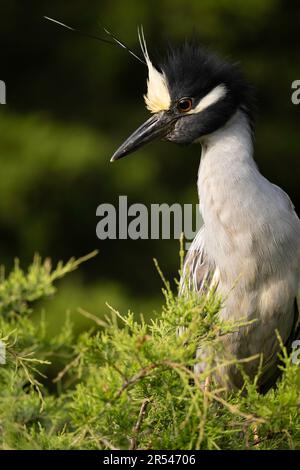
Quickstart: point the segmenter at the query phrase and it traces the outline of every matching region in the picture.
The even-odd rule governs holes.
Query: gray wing
[[[279,366],[282,365],[280,357],[278,356],[278,352],[275,352],[269,359],[265,366],[265,371],[262,375],[258,382],[258,390],[264,394],[271,388],[275,385],[277,381],[282,375],[282,371]],[[294,319],[291,331],[289,336],[284,345],[289,355],[292,353],[293,347],[293,342],[300,339],[300,333],[299,302],[300,298],[295,299],[293,312],[294,314]]]
[[[214,277],[215,269],[209,262],[205,253],[204,239],[205,229],[204,225],[197,234],[188,251],[184,262],[183,271],[180,282],[180,294],[182,295],[186,290],[199,292],[200,294],[206,291],[208,286],[210,285]]]
[[[296,309],[297,315],[296,319],[295,328],[293,335],[293,341],[295,340],[299,340],[300,338],[300,288],[299,291],[296,301]]]

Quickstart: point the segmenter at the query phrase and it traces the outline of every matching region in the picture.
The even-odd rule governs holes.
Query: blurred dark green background
[[[130,203],[197,202],[196,181],[200,152],[199,147],[180,148],[168,143],[156,143],[113,165],[109,163],[110,156],[126,136],[147,117],[142,97],[146,87],[146,69],[124,51],[68,32],[42,19],[43,14],[54,17],[88,32],[101,35],[101,23],[112,30],[132,48],[138,50],[137,25],[143,24],[150,52],[155,55],[163,52],[166,40],[178,42],[194,33],[211,49],[240,63],[257,90],[258,114],[256,125],[256,159],[263,173],[286,190],[292,198],[299,213],[300,205],[299,175],[300,165],[300,142],[299,138],[300,106],[291,104],[291,82],[300,78],[299,48],[300,3],[280,0],[233,0],[89,1],[27,1],[1,0],[0,32],[1,46],[0,79],[7,83],[7,105],[0,105],[0,158],[1,162],[0,185],[0,262],[10,268],[15,257],[20,257],[23,266],[30,262],[35,251],[55,261],[85,254],[98,247],[100,254],[63,282],[59,295],[46,305],[53,328],[59,328],[65,310],[75,311],[78,305],[99,315],[106,312],[105,300],[123,311],[128,309],[149,314],[161,300],[160,293],[161,282],[154,268],[152,258],[157,257],[167,277],[174,278],[178,268],[178,244],[177,240],[147,241],[112,240],[100,242],[96,237],[96,207],[103,202],[117,203],[119,195],[127,195]]]

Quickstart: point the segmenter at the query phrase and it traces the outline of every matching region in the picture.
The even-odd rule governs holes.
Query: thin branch
[[[125,381],[121,388],[117,393],[115,397],[115,399],[119,398],[124,391],[130,386],[136,383],[137,381],[146,376],[154,369],[160,366],[160,364],[153,363],[148,366],[145,367],[129,379]]]
[[[150,401],[150,399],[149,398],[145,398],[142,403],[137,421],[133,429],[133,436],[131,439],[131,443],[129,451],[130,450],[135,450],[137,449],[138,441],[138,437],[139,433],[144,417],[145,417],[146,409]]]
[[[109,326],[108,324],[95,315],[79,307],[77,310],[81,315],[93,321],[98,325],[105,328],[108,328]]]
[[[99,439],[99,440],[101,443],[102,444],[106,447],[111,450],[120,450],[112,445],[106,438],[102,437],[100,438]]]
[[[77,366],[82,356],[82,353],[79,353],[76,357],[61,370],[53,380],[53,383],[55,383],[59,382],[70,369]]]

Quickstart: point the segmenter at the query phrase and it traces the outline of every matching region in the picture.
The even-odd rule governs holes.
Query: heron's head
[[[169,49],[167,56],[156,68],[150,60],[143,35],[140,39],[142,49],[148,69],[147,93],[144,97],[147,109],[152,113],[151,117],[134,132],[119,148],[110,161],[114,161],[131,153],[147,143],[157,139],[162,139],[181,144],[188,144],[198,141],[202,142],[206,136],[223,127],[236,111],[240,109],[247,113],[249,112],[249,101],[250,97],[249,88],[240,70],[236,65],[223,61],[205,50],[194,42],[185,44],[178,48]]]

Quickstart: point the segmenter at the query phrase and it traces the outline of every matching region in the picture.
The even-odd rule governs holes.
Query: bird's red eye
[[[183,98],[179,100],[177,104],[177,108],[179,112],[184,113],[190,111],[192,108],[192,99],[188,98]]]

